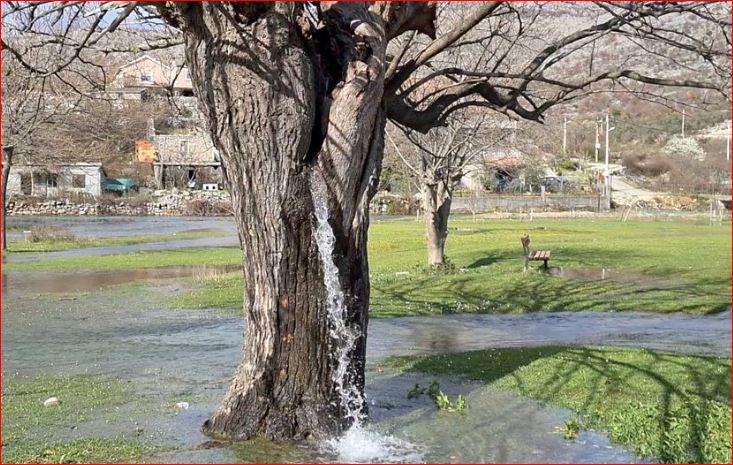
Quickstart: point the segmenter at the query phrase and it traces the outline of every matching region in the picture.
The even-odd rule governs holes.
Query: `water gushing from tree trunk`
[[[336,364],[332,377],[339,398],[340,406],[349,428],[340,438],[331,439],[324,444],[326,450],[337,455],[339,462],[352,463],[374,462],[395,463],[422,462],[422,455],[414,445],[389,435],[385,435],[365,429],[363,423],[366,415],[364,410],[365,400],[363,394],[353,381],[353,376],[349,373],[350,361],[350,353],[359,337],[363,337],[361,328],[347,325],[348,308],[339,277],[339,270],[333,258],[335,241],[335,236],[329,221],[328,200],[325,181],[314,176],[311,180],[311,192],[314,204],[314,210],[317,223],[314,232],[320,258],[322,263],[330,329],[330,342],[333,356]]]
[[[345,303],[345,299],[339,277],[339,271],[333,259],[335,236],[329,223],[328,200],[325,188],[325,184],[322,180],[311,179],[311,189],[317,223],[314,233],[323,267],[324,283],[326,291],[327,311],[329,319],[332,352],[336,365],[332,376],[344,416],[347,420],[349,425],[359,425],[363,417],[364,398],[358,387],[352,383],[349,371],[350,362],[349,355],[353,348],[357,339],[363,336],[360,327],[348,327],[347,322],[347,309]]]

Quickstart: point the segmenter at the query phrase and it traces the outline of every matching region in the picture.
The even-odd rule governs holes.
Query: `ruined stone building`
[[[152,164],[156,183],[158,189],[178,187],[200,188],[205,184],[223,184],[221,165],[219,155],[212,142],[209,134],[200,127],[196,127],[164,133],[157,132],[151,119],[149,123],[149,130],[148,139],[137,141],[136,148],[136,158],[138,162]]]

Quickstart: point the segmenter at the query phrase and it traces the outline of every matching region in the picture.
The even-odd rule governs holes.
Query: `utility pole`
[[[599,127],[601,123],[598,119],[595,122],[595,147],[594,145],[595,151],[595,163],[597,164],[599,160],[599,151],[600,147],[599,134]]]
[[[609,173],[609,144],[610,126],[609,115],[610,114],[606,113],[605,118],[605,157],[605,173],[607,177]]]
[[[681,135],[683,139],[685,136],[685,111],[683,108],[682,113],[682,118],[681,131]]]
[[[563,129],[563,155],[566,155],[567,151],[567,117],[565,114],[564,118]]]
[[[610,151],[609,146],[609,140],[610,132],[616,128],[610,126],[610,120],[609,115],[607,112],[605,116],[606,121],[605,142],[605,168],[604,173],[605,179],[606,193],[609,197],[611,194],[611,188],[612,190],[609,164],[609,155]]]

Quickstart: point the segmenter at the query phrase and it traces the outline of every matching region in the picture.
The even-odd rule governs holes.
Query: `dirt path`
[[[622,176],[615,176],[612,180],[612,196],[614,201],[618,204],[626,205],[636,200],[648,201],[658,197],[666,195],[665,193],[656,192],[637,187],[631,184],[627,178]]]

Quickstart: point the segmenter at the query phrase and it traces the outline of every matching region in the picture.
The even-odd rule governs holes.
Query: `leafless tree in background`
[[[45,162],[51,160],[50,156],[42,158],[32,148],[40,132],[56,118],[67,113],[78,103],[79,97],[75,96],[70,100],[66,98],[64,90],[65,85],[58,80],[54,74],[43,76],[21,66],[11,55],[3,53],[2,58],[2,249],[7,250],[6,220],[7,212],[7,186],[11,168],[19,159],[22,163],[37,162]]]
[[[91,61],[119,49],[112,38],[122,25],[135,22],[146,50],[182,42],[195,90],[213,140],[222,156],[243,250],[246,287],[247,340],[244,359],[223,402],[203,429],[209,434],[238,440],[261,434],[281,440],[335,434],[350,423],[344,413],[362,403],[369,294],[369,276],[366,249],[368,206],[379,179],[386,119],[421,133],[446,124],[453,114],[470,107],[483,107],[517,118],[540,121],[550,108],[590,93],[623,89],[645,96],[666,98],[664,87],[713,89],[727,94],[730,81],[730,5],[720,4],[674,3],[604,3],[581,6],[593,19],[560,25],[551,19],[563,14],[564,5],[492,2],[471,4],[425,3],[161,3],[111,2],[101,4],[4,2],[2,47],[43,77],[68,69],[74,61]],[[314,234],[318,210],[324,202],[335,241],[331,255],[347,309],[345,327],[361,336],[351,342],[332,335],[328,315],[331,300],[324,283],[324,266]],[[38,67],[23,60],[28,48],[53,48],[55,58]],[[342,377],[336,355],[347,343],[349,368]],[[634,53],[598,55],[604,48],[618,46],[622,40]],[[456,55],[474,55],[471,67],[456,65]],[[345,403],[338,386],[350,386]],[[655,70],[648,66],[650,60],[664,64]],[[682,17],[694,28],[673,22]],[[19,35],[32,38],[19,43]]]
[[[408,143],[399,144],[394,140],[398,137],[395,125],[386,130],[392,146],[418,187],[420,194],[421,208],[424,214],[427,244],[427,262],[430,267],[439,267],[445,264],[445,247],[448,234],[448,224],[453,194],[478,157],[495,148],[505,137],[501,130],[496,131],[490,126],[485,115],[454,115],[445,126],[436,127],[424,134],[408,128],[399,128],[399,132]]]

